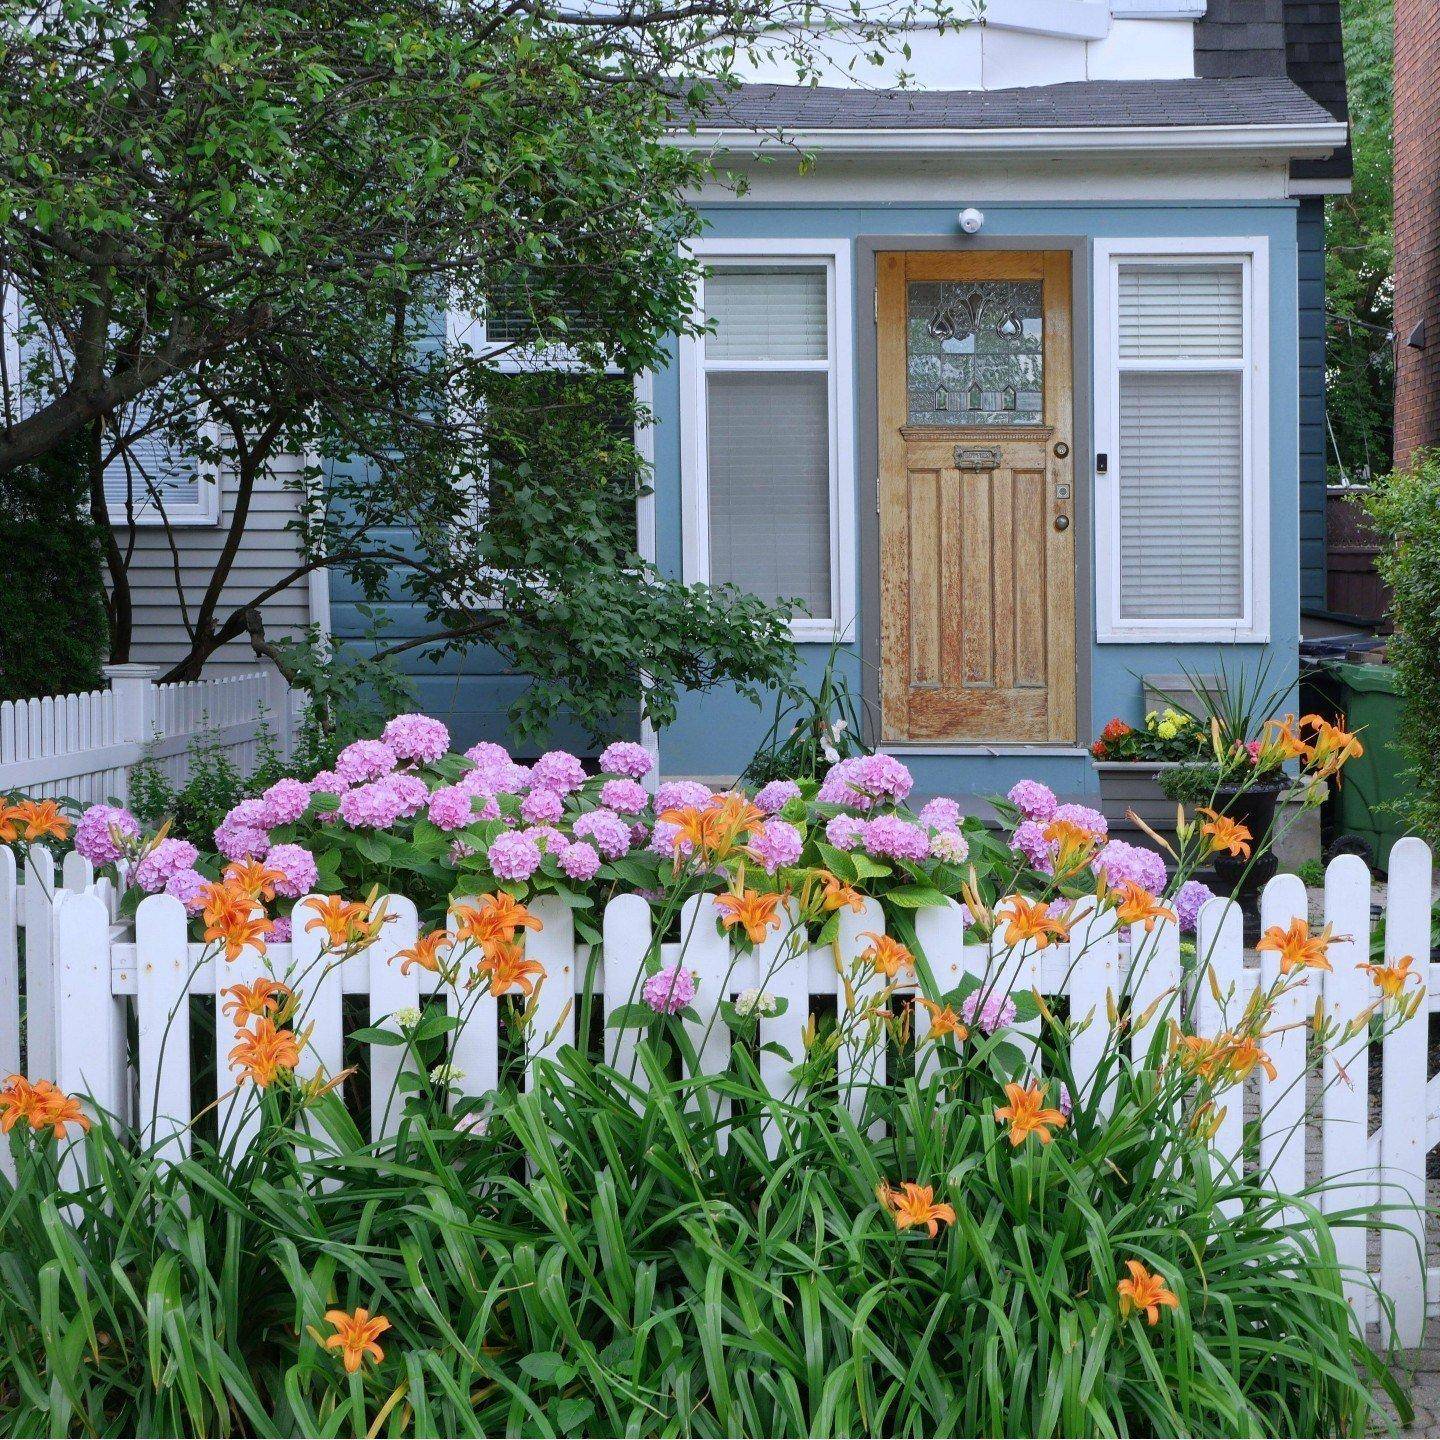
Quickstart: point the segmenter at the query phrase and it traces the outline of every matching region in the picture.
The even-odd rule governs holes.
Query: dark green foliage
[[[1391,475],[1368,492],[1364,502],[1369,518],[1386,544],[1377,566],[1393,593],[1391,613],[1397,630],[1386,652],[1397,673],[1402,706],[1398,733],[1409,764],[1403,805],[1406,821],[1433,844],[1440,836],[1440,770],[1435,761],[1440,752],[1440,452],[1417,452],[1409,468]]]
[[[106,652],[106,624],[102,583],[100,540],[89,512],[89,485],[83,436],[66,443],[41,460],[0,475],[0,553],[4,566],[3,600],[0,604],[0,700],[82,691],[99,685]]]

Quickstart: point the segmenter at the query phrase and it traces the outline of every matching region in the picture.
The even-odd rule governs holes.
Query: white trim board
[[[1266,236],[1102,239],[1094,244],[1094,451],[1113,457],[1107,476],[1090,473],[1094,496],[1096,638],[1098,643],[1267,643],[1270,637],[1270,429],[1269,242]],[[1244,436],[1245,611],[1241,618],[1137,620],[1119,615],[1119,482],[1123,457],[1119,457],[1118,307],[1114,284],[1118,263],[1201,264],[1211,260],[1239,262],[1242,266],[1244,345],[1241,362],[1153,361],[1138,368],[1178,372],[1220,368],[1237,369],[1243,374]]]
[[[829,344],[826,368],[829,376],[830,566],[832,613],[828,618],[791,620],[791,634],[798,642],[825,643],[854,638],[858,605],[855,556],[857,543],[853,313],[855,304],[849,239],[697,239],[688,248],[698,258],[742,264],[801,265],[824,262],[827,276]],[[706,451],[704,338],[684,335],[679,342],[680,431],[682,522],[682,576],[686,583],[710,582],[708,468]],[[696,293],[693,315],[698,324],[704,320],[703,280]]]

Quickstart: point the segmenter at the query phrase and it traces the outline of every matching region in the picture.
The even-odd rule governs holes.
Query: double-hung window
[[[696,298],[697,316],[709,323],[705,333],[681,341],[684,576],[689,583],[731,583],[766,600],[799,599],[802,608],[792,627],[797,640],[823,640],[850,635],[854,614],[854,515],[850,264],[848,243],[836,241],[707,241],[695,247],[705,267]]]
[[[1263,641],[1269,637],[1267,248],[1263,237],[1243,240],[1103,241],[1096,245],[1096,451],[1107,458],[1106,472],[1096,474],[1097,626],[1100,641]]]

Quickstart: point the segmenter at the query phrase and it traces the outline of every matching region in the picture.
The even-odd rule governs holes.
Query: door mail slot
[[[968,447],[956,446],[954,452],[956,469],[964,471],[992,471],[1000,467],[1002,460],[1001,450],[997,447]]]

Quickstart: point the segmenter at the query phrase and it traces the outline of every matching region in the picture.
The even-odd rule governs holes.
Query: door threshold
[[[1007,757],[1058,758],[1090,758],[1090,751],[1085,747],[1068,743],[978,742],[885,742],[878,747],[879,752],[899,756],[942,756],[960,758],[1003,758]]]

